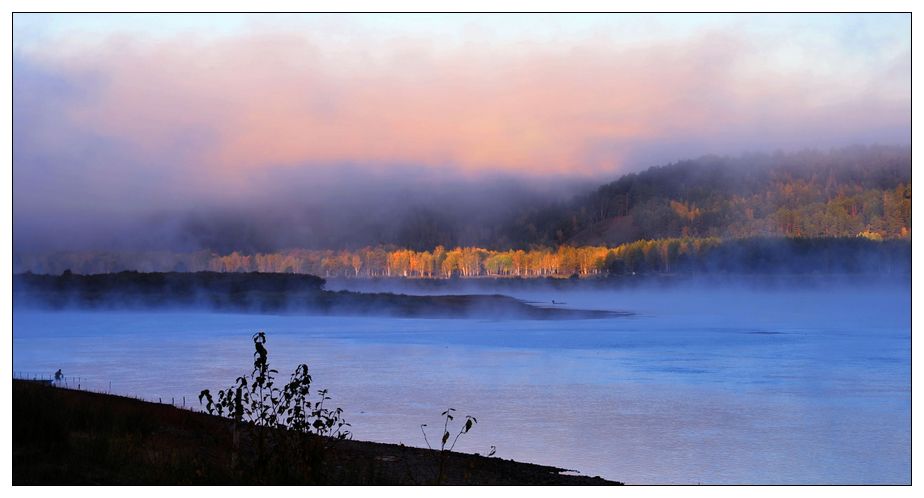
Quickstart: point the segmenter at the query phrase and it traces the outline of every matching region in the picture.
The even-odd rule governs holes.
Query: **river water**
[[[632,311],[634,316],[588,320],[413,319],[370,317],[329,317],[188,312],[80,311],[44,312],[20,308],[14,311],[14,371],[48,375],[60,367],[69,378],[80,377],[81,387],[104,391],[195,406],[200,389],[225,387],[250,368],[253,332],[267,331],[271,365],[285,378],[297,363],[308,362],[316,387],[329,389],[333,405],[342,407],[357,439],[425,446],[420,424],[428,424],[431,443],[440,437],[440,412],[450,407],[479,419],[473,430],[460,438],[456,450],[483,454],[495,445],[497,457],[552,465],[630,483],[845,484],[910,482],[910,288],[905,284],[807,286],[681,286],[600,291],[531,290],[514,292],[519,298],[555,306]]]

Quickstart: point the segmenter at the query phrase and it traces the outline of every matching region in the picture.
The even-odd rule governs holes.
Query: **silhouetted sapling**
[[[447,448],[447,444],[451,435],[449,428],[449,424],[454,418],[452,413],[456,411],[454,408],[449,408],[440,415],[444,417],[444,425],[439,452],[439,462],[438,473],[436,479],[436,484],[440,484],[442,480],[446,454],[452,451],[461,436],[468,433],[477,422],[476,418],[466,414],[465,421],[454,438],[451,445]],[[430,444],[425,430],[426,424],[421,424],[420,427],[427,445],[429,449],[434,450]],[[492,445],[489,456],[493,455],[496,449]]]

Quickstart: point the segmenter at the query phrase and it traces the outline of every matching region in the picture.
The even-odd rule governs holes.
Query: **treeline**
[[[392,277],[421,278],[516,277],[586,277],[640,273],[686,273],[709,272],[748,273],[778,272],[789,273],[847,273],[868,272],[903,273],[910,271],[910,241],[901,239],[883,240],[870,233],[860,237],[832,238],[750,238],[725,240],[718,238],[668,238],[636,241],[612,247],[598,246],[544,248],[498,251],[475,247],[436,248],[431,251],[419,251],[390,247],[369,247],[357,250],[294,250],[272,253],[245,254],[236,252],[224,255],[203,251],[192,253],[151,252],[147,253],[65,253],[17,256],[15,271],[57,275],[67,270],[82,274],[112,273],[122,271],[165,272],[246,272],[311,274],[326,277],[369,278]]]

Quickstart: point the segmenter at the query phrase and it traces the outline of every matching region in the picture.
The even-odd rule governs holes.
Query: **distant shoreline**
[[[556,276],[542,277],[495,276],[477,276],[453,278],[418,277],[331,277],[325,279],[325,288],[332,290],[352,290],[357,288],[372,289],[396,287],[437,291],[451,289],[490,289],[494,291],[541,289],[550,288],[564,290],[600,290],[630,288],[644,286],[671,286],[688,284],[707,285],[745,284],[752,283],[779,285],[797,284],[801,286],[827,285],[833,282],[867,284],[910,283],[911,273],[829,273],[817,272],[804,274],[767,272],[763,273],[644,273],[620,275],[601,275],[581,278]]]
[[[207,250],[185,253],[162,251],[90,251],[14,254],[14,271],[56,275],[69,271],[82,274],[98,274],[125,271],[163,272],[290,273],[321,276],[325,278],[411,278],[444,279],[514,278],[531,279],[600,279],[652,275],[795,274],[799,275],[884,273],[893,274],[910,274],[911,238],[876,239],[865,236],[801,238],[797,237],[705,238],[678,237],[635,241],[614,246],[569,246],[501,251],[475,247],[436,248],[431,252],[383,246],[356,250],[290,249],[267,253],[240,253],[221,254]]]
[[[26,274],[15,275],[13,281],[13,302],[16,307],[58,310],[71,309],[197,309],[259,313],[342,315],[361,315],[407,317],[522,319],[593,319],[626,316],[632,313],[596,310],[578,310],[536,306],[514,298],[497,294],[449,295],[410,295],[385,292],[371,293],[323,290],[324,279],[309,275],[250,273],[153,273],[122,272],[109,274],[89,275],[64,274],[57,276]]]

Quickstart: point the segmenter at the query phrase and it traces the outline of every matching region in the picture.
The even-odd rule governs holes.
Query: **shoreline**
[[[141,310],[200,309],[219,311],[321,315],[459,318],[524,319],[552,320],[563,319],[594,319],[627,316],[633,314],[625,311],[581,310],[537,306],[512,297],[495,293],[485,294],[412,295],[392,292],[361,292],[345,290],[324,290],[325,280],[315,276],[294,274],[230,273],[203,272],[197,273],[153,273],[122,272],[110,274],[87,275],[65,274],[58,276],[27,274],[14,274],[13,285],[14,308],[63,309]]]
[[[307,460],[296,465],[291,463],[294,453],[284,453],[286,459],[248,462],[246,455],[253,453],[252,442],[245,437],[236,456],[230,420],[204,413],[122,396],[59,388],[40,382],[13,379],[12,481],[14,485],[81,484],[235,484],[434,485],[613,485],[622,484],[597,477],[563,474],[573,470],[470,454],[424,449],[394,444],[323,438],[313,435],[297,441],[298,434],[281,431],[283,441],[294,441],[310,451],[296,453]]]

